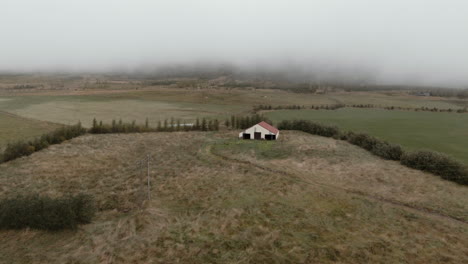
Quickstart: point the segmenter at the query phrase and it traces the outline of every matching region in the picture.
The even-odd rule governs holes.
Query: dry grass
[[[241,160],[248,160],[256,164],[293,174],[302,180],[312,183],[316,182],[364,193],[418,207],[426,208],[468,221],[468,200],[467,187],[443,180],[431,174],[401,166],[399,162],[384,160],[371,154],[367,151],[343,141],[337,141],[333,139],[314,136],[299,131],[289,131],[281,136],[274,152],[287,151],[287,158],[281,159],[259,159],[252,155],[248,156],[241,152],[232,152],[233,148],[222,148],[221,153],[226,153]],[[258,144],[263,145],[271,143],[267,142],[255,142],[251,146],[251,142],[237,141],[242,145],[247,145],[243,148],[260,152]]]
[[[420,195],[416,201],[422,206],[435,201],[425,186],[435,186],[441,196],[436,207],[447,207],[447,215],[466,211],[466,203],[456,208],[455,196],[466,201],[466,192],[451,183],[417,172],[410,172],[411,179],[400,178],[401,189],[396,187],[393,181],[372,180],[374,166],[386,166],[388,170],[398,169],[394,176],[407,171],[396,164],[381,161],[350,146],[344,146],[332,140],[301,134],[283,133],[282,138],[289,141],[274,142],[269,146],[261,146],[264,154],[255,154],[259,145],[236,147],[231,139],[236,133],[203,133],[192,132],[118,135],[87,135],[0,166],[0,198],[18,192],[38,192],[55,195],[85,190],[95,196],[101,210],[96,220],[74,232],[51,233],[33,230],[15,231],[0,231],[0,263],[340,263],[462,263],[468,261],[468,227],[463,224],[365,197],[314,184],[315,180],[338,186],[345,180],[355,188],[359,187],[356,182],[364,180],[374,187],[360,189],[365,193],[373,194],[375,188],[391,190],[382,194],[390,197],[393,189],[399,192],[390,198],[399,199],[405,188]],[[145,176],[134,164],[147,153],[151,153],[155,160],[152,169],[152,200],[145,203]],[[251,152],[249,162],[289,171],[296,177],[287,176],[244,163],[222,159],[218,153],[233,158],[243,158],[240,151]],[[265,155],[267,148],[294,153],[290,157]],[[359,173],[344,173],[352,165],[360,169]],[[358,163],[361,158],[370,160],[373,164]],[[424,186],[416,183],[428,180]],[[443,190],[453,196],[443,195]],[[408,196],[401,200],[407,202]]]

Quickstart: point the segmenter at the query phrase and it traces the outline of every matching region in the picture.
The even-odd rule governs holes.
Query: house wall
[[[239,134],[239,138],[242,138],[244,133],[247,133],[251,135],[250,137],[252,137],[249,139],[254,139],[254,133],[256,132],[260,132],[261,134],[261,139],[265,139],[265,135],[270,134],[270,135],[274,135],[274,133],[272,133],[268,130],[259,125],[254,125],[254,126],[243,131]],[[276,139],[280,138],[279,137],[279,131],[276,135]]]

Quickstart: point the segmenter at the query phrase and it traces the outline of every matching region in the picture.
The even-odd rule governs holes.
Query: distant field
[[[406,148],[411,150],[420,149],[430,149],[448,154],[468,164],[468,114],[444,113],[401,111],[392,111],[376,109],[355,109],[346,108],[333,111],[321,110],[285,110],[273,111],[265,114],[276,123],[281,120],[294,119],[303,119],[315,121],[328,124],[334,124],[345,130],[359,131],[368,133],[391,142],[400,144]]]
[[[4,112],[0,112],[0,150],[6,146],[8,142],[12,142],[18,140],[31,139],[53,130],[60,126],[59,125],[41,121],[33,120],[12,115]]]
[[[107,121],[120,118],[131,121],[143,122],[148,117],[153,124],[160,120],[172,117],[187,120],[192,120],[198,117],[224,118],[233,114],[245,114],[250,112],[253,106],[263,104],[276,105],[327,105],[340,103],[349,104],[372,104],[381,106],[424,107],[450,108],[455,109],[460,108],[460,102],[447,100],[439,98],[427,98],[403,95],[405,94],[366,93],[301,94],[276,90],[242,90],[210,89],[204,90],[155,88],[151,90],[101,91],[57,91],[0,97],[0,111],[5,111],[30,118],[66,124],[76,123],[79,119],[84,125],[89,126],[91,121],[94,117]]]
[[[379,106],[421,107],[436,107],[442,109],[458,109],[467,101],[439,98],[410,96],[402,92],[342,92],[323,94],[303,93],[296,93],[279,90],[257,89],[207,89],[150,87],[112,90],[108,89],[73,89],[73,85],[67,89],[63,89],[40,91],[19,91],[12,93],[4,93],[0,98],[0,111],[11,113],[17,116],[26,118],[25,124],[5,127],[1,136],[0,143],[20,139],[27,139],[31,135],[37,135],[47,130],[40,129],[36,126],[29,126],[30,119],[69,125],[79,122],[90,128],[93,118],[107,122],[120,119],[130,122],[134,120],[142,125],[147,117],[151,126],[155,127],[159,121],[172,118],[178,119],[184,123],[191,123],[197,118],[216,118],[223,120],[232,115],[245,115],[250,113],[255,105],[300,105],[304,106],[342,104],[373,104]],[[386,128],[382,129],[383,135],[408,147],[414,147],[425,146],[425,137],[431,137],[439,132],[425,132],[411,122],[406,128],[397,132],[402,135],[420,135],[403,142],[399,136],[386,133]],[[455,136],[454,138],[440,142],[434,147],[438,150],[453,153],[458,158],[468,160],[464,144],[457,144],[461,136]],[[368,129],[361,123],[367,119],[359,114],[342,117],[344,123],[352,119],[356,121],[346,123],[354,128]],[[321,112],[293,112],[283,117],[290,118],[297,114],[308,116],[308,113],[317,114]],[[402,118],[412,120],[414,113],[405,113]],[[282,112],[275,112],[272,117],[279,120]],[[380,115],[370,115],[369,118],[380,119]],[[329,116],[325,116],[325,121],[334,121]],[[78,80],[71,79],[72,83]],[[339,115],[336,120],[341,120]],[[451,117],[444,122],[449,122]],[[409,137],[405,136],[403,140]]]
[[[245,110],[251,109],[234,105],[224,105],[208,103],[175,102],[167,101],[158,101],[157,98],[149,99],[144,97],[140,98],[129,95],[127,96],[103,95],[88,95],[86,96],[78,95],[76,96],[28,96],[14,97],[0,105],[0,110],[7,111],[25,117],[65,124],[73,124],[80,121],[86,126],[90,126],[93,118],[109,122],[113,119],[117,120],[121,118],[125,121],[135,121],[142,123],[148,118],[151,126],[156,126],[157,122],[172,117],[190,122],[197,118],[207,117],[208,118],[223,118],[233,113],[240,113]]]

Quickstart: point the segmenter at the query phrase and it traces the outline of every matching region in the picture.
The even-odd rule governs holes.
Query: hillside
[[[0,231],[0,263],[337,263],[468,263],[468,193],[466,187],[442,180],[438,177],[401,166],[396,162],[382,160],[357,147],[341,141],[308,135],[304,133],[283,131],[278,142],[238,141],[235,132],[190,132],[111,135],[86,135],[17,160],[0,165],[0,199],[14,194],[35,192],[55,196],[86,191],[96,198],[100,212],[92,224],[81,226],[79,230],[53,233],[32,230],[14,231]],[[146,171],[137,164],[147,153],[151,154],[152,200],[146,202]]]

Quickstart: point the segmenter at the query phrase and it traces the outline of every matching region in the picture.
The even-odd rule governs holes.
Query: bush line
[[[90,223],[96,212],[94,200],[91,195],[79,194],[75,196],[68,196],[60,198],[52,198],[35,194],[34,195],[20,196],[0,201],[0,229],[15,229],[30,228],[53,231],[68,229],[76,229],[79,224],[85,224]]]
[[[342,132],[335,126],[325,125],[305,120],[294,120],[292,121],[286,120],[278,123],[278,129],[289,130],[297,130],[316,135],[344,140],[352,144],[360,147],[384,159],[399,161],[403,165],[412,168],[432,173],[439,176],[444,179],[449,180],[464,185],[468,185],[468,168],[463,164],[453,159],[446,155],[437,152],[424,150],[425,151],[407,152],[403,151],[400,145],[392,144],[364,133]]]
[[[62,143],[63,141],[71,139],[77,137],[86,133],[86,129],[81,126],[81,122],[76,125],[70,126],[64,126],[50,133],[42,135],[42,136],[34,140],[28,141],[18,141],[12,144],[8,144],[0,160],[0,162],[5,162],[24,156],[30,155],[35,152],[46,148],[50,145]]]
[[[388,106],[382,106],[370,104],[354,104],[350,105],[340,104],[334,104],[330,105],[312,105],[308,106],[302,105],[281,105],[277,106],[267,105],[257,105],[253,107],[253,112],[256,113],[263,110],[300,110],[304,109],[319,110],[335,110],[346,107],[351,108],[368,108],[390,110],[396,110],[421,112],[437,112],[460,113],[468,113],[468,108],[466,107],[459,109],[452,109],[450,108],[446,109],[423,107],[416,108],[412,107]]]

